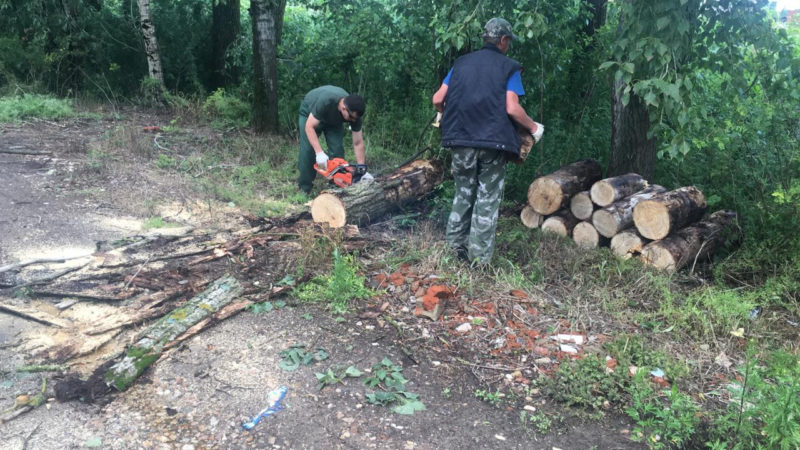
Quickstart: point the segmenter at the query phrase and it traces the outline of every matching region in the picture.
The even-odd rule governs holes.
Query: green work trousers
[[[446,238],[449,246],[455,249],[466,249],[469,260],[489,264],[494,251],[496,229],[500,204],[503,196],[506,159],[505,152],[495,150],[464,147],[453,148],[452,171],[456,189],[452,210],[447,221]]]
[[[316,176],[316,172],[313,167],[316,161],[315,153],[306,135],[305,128],[307,117],[299,116],[298,122],[299,128],[299,140],[300,146],[298,160],[299,177],[298,182],[299,188],[306,193],[310,193],[313,182]],[[344,158],[344,146],[343,148],[344,128],[341,124],[336,126],[322,127],[316,130],[317,137],[324,133],[327,146],[327,153],[330,158]]]

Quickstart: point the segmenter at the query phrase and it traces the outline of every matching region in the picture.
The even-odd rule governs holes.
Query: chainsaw
[[[348,187],[354,183],[358,182],[367,171],[367,164],[360,164],[350,165],[347,161],[341,158],[332,158],[327,161],[327,167],[324,169],[320,168],[318,164],[314,164],[314,169],[325,178],[336,185],[342,188]]]

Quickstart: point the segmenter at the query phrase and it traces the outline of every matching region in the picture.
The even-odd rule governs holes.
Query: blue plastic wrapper
[[[267,397],[267,404],[266,408],[250,421],[242,424],[242,427],[247,430],[250,430],[256,426],[264,417],[277,413],[283,409],[281,402],[284,398],[288,389],[285,385],[275,389],[270,392]]]

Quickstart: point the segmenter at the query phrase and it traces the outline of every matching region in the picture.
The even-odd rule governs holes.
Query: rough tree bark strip
[[[602,175],[602,169],[599,162],[593,159],[583,159],[562,168],[548,175],[535,179],[528,189],[528,203],[538,214],[549,215],[566,206],[573,195],[590,188],[592,184],[600,179]]]
[[[592,220],[593,224],[600,234],[606,237],[612,237],[622,230],[629,227],[633,224],[633,212],[636,205],[640,202],[654,197],[659,194],[666,192],[664,187],[657,185],[652,185],[642,191],[604,208],[596,210],[592,216]]]
[[[541,227],[542,231],[551,232],[555,233],[564,237],[569,237],[579,220],[573,216],[569,210],[564,209],[549,217],[545,220]]]
[[[644,263],[663,270],[676,271],[692,262],[706,257],[715,251],[738,223],[738,216],[736,212],[728,210],[722,210],[714,213],[706,219],[695,224],[682,229],[662,240],[653,242],[643,248],[641,258]]]
[[[632,173],[604,179],[593,184],[590,191],[592,201],[601,207],[606,207],[617,201],[634,194],[644,189],[648,186],[648,182],[638,174]]]
[[[654,240],[663,239],[673,232],[688,224],[699,220],[703,215],[706,209],[706,200],[702,192],[694,186],[687,186],[658,195],[650,199],[641,201],[634,207],[633,216],[634,223],[641,236]]]
[[[443,180],[443,166],[436,160],[417,160],[399,169],[390,175],[378,178],[373,181],[359,182],[345,189],[333,189],[323,192],[313,200],[311,207],[312,218],[315,222],[328,223],[331,227],[338,228],[348,224],[366,224],[394,210],[431,192]]]
[[[526,205],[522,210],[520,214],[520,218],[523,224],[527,227],[532,229],[539,228],[544,220],[543,216],[535,212],[530,205]]]
[[[106,383],[120,391],[126,390],[143,371],[159,358],[160,353],[167,344],[210,315],[218,311],[242,294],[243,288],[237,280],[229,275],[225,275],[216,281],[202,293],[189,300],[185,305],[164,316],[142,333],[141,338],[127,350],[125,356],[106,371],[105,376]]]
[[[570,210],[575,217],[581,220],[586,220],[590,219],[595,208],[595,206],[591,198],[589,190],[574,194],[570,200]]]
[[[615,255],[624,259],[628,259],[632,257],[640,255],[643,248],[650,241],[644,238],[636,231],[635,227],[631,227],[618,233],[611,238],[610,246],[611,250]]]

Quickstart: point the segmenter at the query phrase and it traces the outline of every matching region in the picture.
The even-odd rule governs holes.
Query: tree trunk
[[[163,74],[155,27],[152,20],[150,9],[150,4],[149,0],[137,0],[140,17],[140,24],[143,37],[148,65],[148,72],[150,77],[157,80],[163,87],[164,83]]]
[[[641,236],[633,227],[632,227],[618,233],[611,239],[610,246],[611,250],[615,255],[624,259],[628,259],[634,256],[640,255],[643,248],[649,241]]]
[[[638,174],[632,173],[628,174],[604,179],[593,184],[590,191],[592,201],[601,207],[606,207],[621,199],[632,195],[644,189],[648,186],[648,182]]]
[[[642,251],[641,257],[643,262],[663,270],[672,271],[677,271],[688,264],[707,257],[715,251],[725,239],[734,226],[738,225],[738,214],[733,211],[725,210],[716,212],[705,220],[680,230],[665,239],[648,244]]]
[[[390,175],[378,178],[373,181],[362,181],[344,189],[336,188],[323,192],[312,201],[311,210],[312,217],[315,222],[328,223],[331,227],[338,228],[348,224],[362,224],[371,222],[400,207],[429,193],[443,181],[443,164],[434,160],[418,160],[402,167]]]
[[[638,96],[631,92],[628,104],[624,105],[622,100],[624,84],[618,81],[611,90],[612,96],[612,128],[611,147],[608,174],[612,176],[632,172],[640,174],[646,178],[650,178],[654,172],[656,157],[656,140],[647,136],[650,126],[649,115],[645,105]]]
[[[535,179],[528,189],[528,203],[538,214],[549,215],[566,206],[572,196],[579,192],[589,189],[591,185],[602,177],[602,169],[599,163],[593,159],[583,159],[562,168],[548,175]]]
[[[230,73],[226,73],[226,55],[229,48],[238,38],[240,31],[240,0],[219,0],[214,2],[212,13],[212,71],[210,85],[212,90],[231,84],[235,84],[238,80],[238,72],[233,69]]]
[[[639,233],[644,237],[654,240],[663,239],[673,232],[688,224],[699,220],[703,215],[706,209],[706,201],[702,192],[694,186],[681,188],[658,195],[650,199],[641,201],[634,207],[633,214],[634,223]]]
[[[128,349],[125,356],[106,371],[105,376],[106,383],[120,391],[124,391],[154,362],[159,358],[161,352],[168,343],[178,337],[194,325],[221,309],[243,293],[243,289],[240,283],[230,275],[226,275],[216,281],[202,293],[191,299],[186,304],[160,319],[144,331],[138,341]]]
[[[585,191],[574,194],[570,200],[570,210],[575,217],[581,220],[587,220],[591,218],[595,206],[591,199],[589,191]]]
[[[281,34],[286,0],[252,0],[249,11],[252,23],[253,41],[254,91],[253,116],[253,128],[258,133],[277,133],[279,124],[278,117],[278,87],[277,64],[277,50]]]
[[[544,220],[543,216],[535,212],[530,205],[525,205],[521,212],[520,217],[523,224],[527,227],[532,229],[539,228]]]
[[[657,185],[653,185],[629,197],[623,199],[607,207],[595,211],[592,217],[593,224],[600,234],[606,237],[612,237],[622,230],[633,224],[633,212],[636,205],[642,201],[653,198],[658,195],[667,192],[664,187]]]
[[[587,221],[583,221],[577,224],[576,224],[572,232],[573,239],[578,246],[584,248],[596,248],[602,246],[608,246],[610,239],[600,235],[593,225]]]
[[[541,226],[542,231],[552,232],[564,237],[568,237],[571,236],[572,231],[579,221],[578,219],[574,217],[570,211],[565,209],[560,211],[546,219]]]

